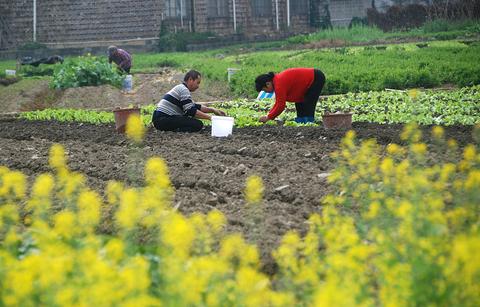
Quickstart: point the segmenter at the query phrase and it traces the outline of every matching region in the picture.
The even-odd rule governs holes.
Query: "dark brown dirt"
[[[176,190],[173,206],[178,206],[180,211],[188,215],[196,211],[207,212],[215,208],[221,210],[228,219],[227,231],[232,232],[240,231],[251,241],[257,242],[261,251],[265,271],[271,273],[275,269],[270,254],[286,231],[294,229],[304,233],[308,216],[315,212],[321,212],[321,199],[332,190],[323,176],[335,167],[330,154],[337,149],[345,131],[326,130],[320,127],[301,127],[264,126],[255,128],[234,129],[233,136],[228,138],[211,138],[209,127],[197,134],[162,132],[149,129],[141,153],[144,159],[153,156],[159,156],[165,159],[169,167],[171,180]],[[23,172],[32,178],[40,173],[49,171],[48,162],[48,151],[51,145],[57,142],[63,144],[67,151],[70,168],[83,173],[87,176],[90,186],[102,192],[107,180],[127,181],[127,170],[131,156],[130,146],[124,136],[116,133],[113,125],[95,125],[76,123],[64,124],[56,122],[30,122],[22,120],[0,120],[0,164]],[[243,199],[243,192],[246,178],[254,173],[263,177],[265,188],[263,207],[264,213],[257,216],[257,227],[253,227]],[[353,127],[360,139],[375,138],[382,146],[392,142],[399,143],[400,125],[383,125],[354,123]],[[462,146],[472,141],[472,127],[447,127],[446,136],[456,138]]]

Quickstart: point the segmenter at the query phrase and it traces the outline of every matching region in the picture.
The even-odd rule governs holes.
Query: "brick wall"
[[[275,0],[272,1],[270,16],[266,17],[255,17],[252,11],[251,0],[236,0],[236,19],[237,33],[242,34],[246,37],[252,37],[261,35],[266,36],[282,36],[287,32],[298,33],[312,30],[309,26],[309,16],[307,11],[304,15],[291,15],[290,20],[290,28],[287,27],[287,0],[278,0],[279,14],[279,25],[280,31],[277,31],[276,21]],[[228,6],[228,16],[224,17],[208,17],[207,8],[207,0],[195,0],[195,29],[200,32],[208,31],[213,32],[218,34],[229,35],[235,34],[234,30],[233,11],[233,1],[229,1]]]
[[[165,14],[166,0],[139,0],[135,1],[125,0],[37,0],[37,41],[43,43],[52,43],[106,41],[157,37],[162,23],[166,24],[178,30],[181,26],[180,18],[167,19]],[[183,0],[184,5],[191,7],[193,5],[193,16],[183,17],[183,29],[204,32],[208,31],[227,36],[235,34],[239,34],[250,39],[266,39],[278,37],[283,37],[288,34],[303,33],[317,30],[310,26],[310,5],[304,14],[291,14],[290,19],[290,27],[287,26],[287,0],[278,0],[279,31],[277,30],[275,0],[271,0],[271,11],[268,17],[255,17],[252,10],[252,0],[236,0],[236,7],[237,33],[234,32],[233,13],[233,0],[228,0],[228,16],[216,17],[208,17],[208,0]],[[33,36],[32,22],[33,10],[33,0],[0,0],[0,49],[10,49],[32,40]],[[344,24],[348,24],[348,19],[355,16],[364,16],[366,8],[371,4],[371,0],[308,0],[320,3],[330,3],[331,19],[342,19]],[[294,4],[296,0],[289,0]]]
[[[120,0],[113,1],[105,0],[80,1],[76,0],[37,0],[37,41],[43,43],[75,42],[88,41],[114,40],[157,37],[160,27],[163,4],[157,0],[144,0],[140,1]],[[8,42],[3,48],[17,46],[33,39],[33,0],[0,0],[1,15],[8,26]]]
[[[33,15],[33,9],[32,0],[0,0],[0,16],[2,23],[2,28],[0,28],[1,36],[0,45],[0,49],[6,49],[18,46],[20,44],[27,41],[31,41],[33,37],[32,21]]]
[[[161,19],[161,7],[159,1],[151,0],[136,1],[122,0],[111,1],[107,0],[84,1],[72,0],[51,0],[37,2],[44,3],[37,6],[38,17],[37,36],[38,41],[46,43],[54,42],[75,41],[128,39],[136,38],[153,37],[158,35]]]
[[[330,9],[331,19],[332,25],[337,26],[348,26],[350,22],[353,17],[366,17],[366,10],[371,7],[371,0],[360,0],[356,1],[346,0],[331,0],[329,8]]]

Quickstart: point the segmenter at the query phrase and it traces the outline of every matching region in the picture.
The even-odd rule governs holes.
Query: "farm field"
[[[243,190],[248,176],[258,174],[264,180],[265,190],[263,224],[265,228],[261,238],[257,238],[265,263],[265,270],[273,274],[274,268],[270,254],[279,243],[282,236],[289,230],[294,229],[305,232],[307,226],[306,221],[311,214],[321,212],[321,201],[332,189],[325,179],[336,167],[330,155],[338,148],[346,131],[325,130],[321,127],[291,127],[272,126],[235,129],[232,138],[211,138],[209,129],[199,134],[160,132],[149,129],[135,171],[141,173],[145,160],[153,156],[159,156],[165,159],[175,191],[174,205],[183,213],[190,214],[198,211],[205,213],[213,209],[218,209],[227,215],[229,232],[240,231],[248,238],[252,236],[246,220]],[[23,172],[32,177],[50,170],[48,163],[48,152],[53,143],[59,143],[66,147],[69,167],[74,171],[82,172],[87,176],[89,185],[101,193],[109,180],[128,181],[132,154],[125,137],[116,133],[114,125],[96,125],[77,123],[62,123],[51,121],[1,120],[0,124],[0,164]],[[391,143],[401,143],[399,133],[402,125],[385,125],[358,123],[353,128],[361,140],[375,138],[383,148]],[[458,140],[461,148],[472,141],[472,127],[453,126],[446,129],[446,137]],[[427,127],[427,145],[432,143]],[[432,155],[429,159],[436,160],[443,157]]]
[[[414,44],[236,53],[230,49],[194,53],[170,53],[138,55],[134,75],[134,93],[124,94],[118,89],[120,78],[104,59],[88,56],[67,59],[64,66],[56,66],[53,77],[41,69],[14,84],[0,88],[5,115],[0,115],[0,306],[130,305],[135,306],[402,306],[415,305],[476,306],[480,305],[480,193],[480,46],[477,42],[443,41],[419,47]],[[151,116],[159,97],[182,77],[182,71],[191,67],[203,71],[206,91],[196,92],[193,99],[212,103],[236,119],[231,137],[213,138],[209,124],[199,133],[159,132],[151,126]],[[316,123],[303,125],[294,123],[295,109],[290,103],[278,121],[262,124],[257,119],[271,108],[272,100],[253,101],[253,78],[257,74],[294,66],[315,66],[325,67],[328,83],[315,111]],[[125,134],[117,134],[111,108],[140,105],[142,117],[131,117]],[[325,112],[353,112],[352,130],[325,129],[320,120]],[[114,82],[105,84],[90,73],[97,64]],[[241,65],[230,83],[226,83],[226,68]],[[89,66],[82,79],[73,73]]]

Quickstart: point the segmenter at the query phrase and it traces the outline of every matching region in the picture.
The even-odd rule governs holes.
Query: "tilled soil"
[[[162,132],[149,128],[141,152],[143,159],[153,156],[159,156],[165,159],[169,167],[170,177],[176,191],[174,203],[182,213],[207,212],[215,208],[221,210],[228,219],[227,232],[242,232],[248,240],[259,244],[265,272],[272,273],[275,269],[270,253],[278,244],[282,236],[289,230],[297,230],[303,233],[306,229],[306,220],[313,213],[322,211],[321,199],[334,189],[327,184],[325,177],[335,166],[330,154],[337,149],[345,131],[339,130],[326,130],[321,127],[301,127],[266,126],[262,127],[234,129],[233,136],[226,138],[211,138],[209,127],[197,134]],[[33,178],[40,173],[50,171],[48,165],[48,150],[53,143],[61,143],[66,147],[70,169],[86,174],[90,187],[101,192],[109,180],[128,181],[128,165],[131,165],[132,151],[125,136],[116,133],[113,125],[94,125],[78,123],[62,123],[51,121],[27,121],[15,119],[0,120],[0,164],[23,172]],[[254,174],[261,176],[265,186],[263,214],[256,216],[257,224],[252,228],[251,216],[246,209],[243,194],[246,178]],[[399,134],[402,127],[398,125],[385,125],[354,123],[353,127],[360,139],[376,138],[379,144],[400,143]],[[461,147],[472,141],[472,127],[446,127],[446,135],[457,140]],[[431,143],[428,137],[429,127],[425,127],[426,142]]]

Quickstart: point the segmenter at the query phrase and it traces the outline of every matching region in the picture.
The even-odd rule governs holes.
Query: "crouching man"
[[[152,119],[153,124],[156,129],[164,131],[193,132],[199,132],[203,127],[203,123],[200,119],[204,119],[211,120],[211,116],[207,113],[212,113],[219,116],[225,116],[225,113],[221,110],[195,103],[190,94],[199,88],[201,81],[201,75],[198,71],[190,70],[185,76],[183,82],[172,89],[163,97],[157,105],[156,109],[153,114]]]

